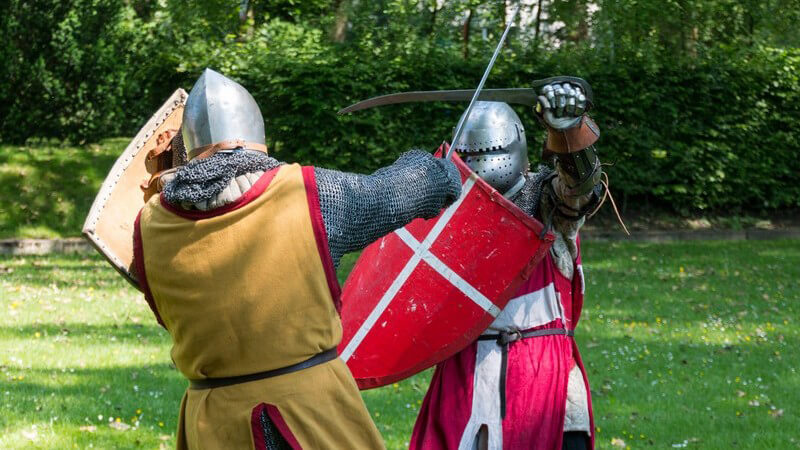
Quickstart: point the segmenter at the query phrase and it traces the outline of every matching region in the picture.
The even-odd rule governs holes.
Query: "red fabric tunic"
[[[489,449],[536,449],[547,450],[562,449],[569,372],[577,364],[580,368],[588,397],[589,393],[588,381],[574,339],[563,334],[522,339],[509,344],[506,377],[505,416],[501,417],[500,389],[501,347],[493,340],[480,340],[437,366],[413,431],[410,449],[472,449],[477,435],[483,425],[488,429]],[[549,252],[485,334],[495,334],[504,329],[515,328],[522,330],[557,328],[575,329],[582,309],[584,285],[580,254],[574,262],[574,277],[570,281],[558,271]],[[594,428],[591,412],[591,399],[587,398],[590,418],[590,430]]]

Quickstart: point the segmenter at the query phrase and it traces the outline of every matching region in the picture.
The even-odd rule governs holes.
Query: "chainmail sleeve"
[[[321,212],[328,238],[333,265],[338,266],[341,257],[346,253],[362,249],[382,236],[405,225],[415,218],[433,218],[445,207],[457,199],[461,190],[461,180],[457,169],[452,162],[434,157],[430,154],[419,150],[413,150],[405,153],[392,165],[382,168],[370,175],[355,174],[320,168],[314,168],[319,195]]]
[[[517,194],[510,198],[513,203],[529,215],[540,220],[539,208],[543,190],[543,186],[546,180],[555,172],[547,166],[539,165],[535,172],[529,173],[523,186]]]

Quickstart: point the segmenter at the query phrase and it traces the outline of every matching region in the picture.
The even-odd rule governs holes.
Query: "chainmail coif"
[[[164,192],[167,201],[173,204],[179,204],[186,203],[193,204],[212,199],[224,189],[237,176],[259,171],[266,171],[280,165],[279,161],[261,152],[251,151],[239,151],[231,153],[218,153],[208,158],[194,160],[177,170],[175,179],[165,185]]]
[[[425,151],[413,150],[402,154],[394,164],[380,169],[370,175],[354,174],[319,168],[315,169],[322,214],[329,242],[330,251],[334,265],[338,266],[341,257],[346,253],[362,249],[375,240],[418,217],[433,218],[445,207],[457,199],[461,190],[461,180],[457,167],[450,161],[434,157]]]

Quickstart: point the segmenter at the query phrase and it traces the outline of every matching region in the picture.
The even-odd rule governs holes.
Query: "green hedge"
[[[388,163],[409,147],[432,149],[447,138],[465,105],[425,104],[392,106],[341,117],[335,111],[359,99],[394,91],[475,87],[489,55],[464,62],[457,49],[395,45],[383,52],[380,45],[364,48],[329,44],[323,31],[275,20],[265,24],[248,41],[203,39],[176,32],[168,20],[144,20],[115,0],[72,0],[69,7],[56,0],[36,2],[12,1],[10,13],[0,16],[0,28],[9,39],[0,49],[0,96],[0,141],[12,144],[39,137],[90,143],[106,136],[133,135],[171,91],[180,85],[188,90],[204,66],[213,67],[240,81],[254,94],[264,113],[270,147],[278,158],[364,172]],[[800,207],[800,132],[795,124],[800,122],[800,50],[750,49],[744,52],[723,49],[693,58],[668,62],[620,51],[613,63],[588,50],[569,48],[553,53],[516,49],[504,51],[486,87],[522,87],[534,79],[559,74],[576,74],[589,80],[596,94],[594,115],[602,131],[599,147],[616,194],[633,207],[644,202],[685,213],[707,210],[734,212]],[[517,107],[528,129],[532,160],[536,162],[543,135],[529,108]]]
[[[745,55],[721,55],[692,66],[647,67],[630,60],[616,65],[593,63],[571,66],[553,57],[536,64],[500,64],[490,80],[491,87],[525,86],[530,80],[556,74],[578,74],[593,84],[596,106],[593,113],[603,133],[598,145],[604,161],[614,165],[607,168],[615,192],[632,206],[645,202],[685,214],[708,210],[731,213],[800,207],[800,129],[796,125],[800,119],[800,52],[765,50]],[[266,58],[244,69],[228,71],[252,90],[263,110],[269,137],[281,158],[356,170],[369,170],[391,161],[403,150],[415,146],[431,149],[447,138],[465,105],[420,104],[391,106],[339,117],[336,110],[362,98],[395,91],[456,88],[476,85],[483,64],[466,64],[454,58],[417,57],[387,65],[385,61],[361,57],[344,65],[339,58],[306,62]],[[528,129],[532,162],[537,160],[544,133],[527,107],[516,107]]]

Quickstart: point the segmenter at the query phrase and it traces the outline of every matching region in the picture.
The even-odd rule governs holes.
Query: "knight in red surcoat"
[[[464,160],[477,174],[528,214],[538,219],[554,232],[556,239],[550,251],[486,331],[468,347],[437,366],[415,425],[410,445],[411,449],[586,449],[594,447],[594,429],[589,384],[574,337],[582,310],[585,286],[578,233],[587,215],[598,208],[605,193],[601,167],[594,144],[599,136],[599,129],[586,112],[591,103],[588,86],[558,78],[542,88],[536,112],[548,131],[542,154],[543,164],[530,173],[524,129],[519,118],[507,104],[498,102],[478,102],[469,117],[462,138],[453,144]]]

